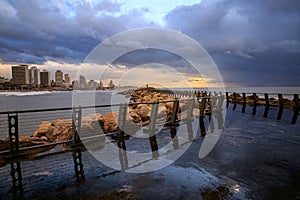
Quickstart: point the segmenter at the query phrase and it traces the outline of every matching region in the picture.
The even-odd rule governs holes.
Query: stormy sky
[[[117,33],[128,30],[146,27],[161,27],[175,30],[187,35],[201,44],[214,60],[223,78],[225,85],[230,86],[300,86],[300,1],[294,0],[253,0],[249,1],[233,0],[168,0],[164,1],[158,0],[71,0],[62,1],[56,0],[30,0],[26,1],[20,0],[0,0],[0,76],[10,76],[10,66],[15,63],[25,63],[38,66],[52,70],[59,68],[68,73],[72,74],[74,69],[83,61],[92,49],[102,41]],[[178,56],[159,51],[145,52],[122,56],[115,64],[130,67],[152,61],[160,62],[179,68],[185,64]],[[166,59],[171,63],[165,63]]]

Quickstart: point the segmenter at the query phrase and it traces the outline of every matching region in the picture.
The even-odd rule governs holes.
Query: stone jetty
[[[153,104],[146,104],[149,103],[168,101],[164,103],[160,103],[157,117],[166,121],[170,120],[173,109],[173,102],[167,102],[177,100],[176,98],[169,95],[151,91],[144,88],[133,91],[130,95],[130,99],[126,118],[126,124],[134,125],[133,127],[139,127],[148,125],[151,122],[150,115]],[[52,121],[43,121],[34,132],[32,136],[19,136],[19,148],[64,141],[72,139],[72,119],[57,119]],[[87,132],[95,130],[100,126],[105,134],[115,132],[118,130],[118,112],[109,112],[102,116],[99,113],[87,115],[82,117],[81,125],[81,129],[83,132]],[[9,149],[9,138],[4,140],[0,140],[0,151],[7,150]],[[181,109],[179,105],[178,114],[178,118],[180,118]]]

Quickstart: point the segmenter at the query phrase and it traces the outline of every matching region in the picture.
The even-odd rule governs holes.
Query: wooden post
[[[148,133],[152,135],[154,134],[156,130],[155,127],[157,116],[159,104],[158,102],[155,102],[152,106],[150,117],[151,121],[150,122],[148,131],[152,133]]]
[[[244,93],[242,93],[243,100],[242,113],[245,113],[246,105],[246,94]]]
[[[119,108],[118,126],[118,134],[120,135],[124,135],[124,131],[126,120],[127,112],[128,104],[126,103],[122,104],[122,102]]]
[[[294,112],[293,117],[291,123],[291,124],[295,124],[297,120],[299,113],[299,96],[298,94],[294,94],[294,104],[295,102],[294,108]]]
[[[233,96],[234,100],[233,98],[234,103],[233,110],[235,110],[237,105],[237,95],[234,91]]]
[[[117,142],[119,153],[119,159],[121,167],[121,171],[126,171],[124,170],[128,169],[128,160],[125,141],[123,138],[122,140]]]
[[[281,120],[283,112],[283,95],[282,94],[278,94],[278,100],[279,106],[278,104],[279,108],[277,118],[277,120]]]
[[[177,99],[175,102],[174,100],[173,106],[172,113],[170,121],[171,122],[167,125],[175,126],[177,123],[177,115],[179,106],[179,102]]]
[[[222,107],[224,102],[224,96],[220,91],[220,96],[218,98],[217,107],[216,105],[216,110],[217,112],[221,112],[222,111]]]
[[[210,96],[211,108],[211,112],[212,114],[213,110],[216,110],[217,102],[218,97],[213,95],[214,96]]]
[[[254,103],[252,113],[252,115],[256,115],[257,102],[257,98],[256,93],[253,93],[253,97]]]
[[[201,136],[205,136],[206,134],[205,126],[204,121],[204,116],[201,116],[201,114],[199,118],[200,132]]]
[[[177,135],[177,132],[176,127],[172,127],[171,129],[170,127],[170,133],[172,140],[173,144],[173,148],[175,149],[179,149],[179,145],[180,147]]]
[[[226,108],[228,108],[229,104],[229,96],[227,91],[226,93]]]
[[[205,136],[206,134],[206,132],[204,122],[204,112],[206,104],[207,98],[208,97],[203,97],[201,103],[200,107],[199,110],[200,108],[200,113],[199,120],[200,130],[201,136]]]
[[[190,99],[188,102],[188,112],[186,121],[192,121],[193,119],[193,112],[195,100],[194,99]]]
[[[152,152],[152,157],[153,159],[157,159],[159,155],[158,148],[158,146],[155,133],[156,129],[155,127],[157,116],[159,104],[158,102],[157,102],[152,105],[152,107],[150,117],[151,121],[149,125],[149,129],[144,131],[148,132],[149,136],[149,140]]]
[[[269,106],[270,106],[269,102],[269,98],[268,93],[266,93],[264,94],[265,98],[265,108],[263,117],[266,118],[267,118],[269,110]]]
[[[201,102],[199,110],[200,108],[200,116],[204,116],[204,112],[207,100],[207,97],[202,97],[202,101]]]

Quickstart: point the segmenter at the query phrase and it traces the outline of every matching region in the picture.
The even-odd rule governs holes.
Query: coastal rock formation
[[[130,103],[133,104],[129,106],[130,110],[129,113],[135,123],[139,123],[143,126],[149,124],[151,120],[150,117],[151,110],[152,108],[152,104],[146,104],[144,103],[155,102],[162,102],[164,103],[159,103],[159,107],[157,117],[160,118],[164,118],[165,121],[169,121],[171,117],[173,110],[173,102],[169,102],[167,101],[172,101],[176,100],[176,98],[172,96],[151,91],[151,90],[144,89],[142,88],[143,89],[138,89],[134,91],[131,95],[131,98]],[[179,104],[178,113],[179,115],[181,111],[181,107]]]
[[[57,119],[52,122],[51,125],[50,129],[48,131],[45,136],[47,137],[49,141],[54,142],[58,142],[67,140],[71,139],[72,135],[72,120]]]
[[[41,137],[46,135],[47,132],[48,134],[50,127],[51,129],[51,122],[45,121],[43,121],[38,127],[36,131],[34,132],[33,137]]]
[[[286,108],[293,109],[294,105],[295,107],[295,102],[293,98],[292,100],[285,98],[283,98],[283,106]],[[256,95],[256,105],[259,106],[264,106],[266,105],[266,101],[265,98],[260,97]],[[274,107],[278,107],[279,105],[279,100],[273,97],[271,97],[270,99],[269,97],[269,102],[270,106]],[[253,94],[251,95],[247,95],[246,98],[246,104],[252,106],[254,105],[254,98]],[[242,104],[243,102],[243,98],[240,94],[236,93],[236,97],[237,103]],[[234,94],[230,94],[228,97],[230,102],[234,102]]]
[[[103,129],[104,133],[112,132],[117,131],[118,125],[117,126],[118,118],[118,113],[114,112],[110,112],[105,115],[104,115],[102,119],[103,123]]]
[[[150,91],[146,89],[138,89],[131,94],[130,106],[128,106],[128,111],[126,114],[126,120],[122,131],[129,134],[135,134],[140,127],[148,125],[151,121],[150,117],[153,104],[146,104],[152,102],[160,102],[159,105],[157,117],[166,123],[170,119],[173,111],[173,102],[162,102],[165,101],[173,101],[177,99],[172,96]],[[72,119],[57,119],[52,121],[43,121],[34,132],[32,136],[19,136],[19,148],[64,141],[72,139]],[[98,113],[83,116],[81,122],[81,134],[88,135],[91,133],[95,134],[103,133],[98,129],[101,128],[105,134],[118,131],[118,123],[119,113],[115,112],[109,112],[103,116]],[[9,139],[0,140],[0,151],[7,150],[9,149]],[[40,150],[36,149],[30,153],[37,153],[44,150],[49,150],[55,146],[49,146],[49,147]],[[180,119],[181,106],[179,105],[177,116]],[[105,139],[102,139],[103,145],[105,145]]]

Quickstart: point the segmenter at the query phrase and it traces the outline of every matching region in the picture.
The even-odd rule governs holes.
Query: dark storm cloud
[[[197,72],[191,64],[179,55],[166,51],[158,49],[148,48],[146,49],[141,49],[130,52],[121,56],[115,60],[112,64],[115,65],[124,65],[130,68],[131,68],[149,63],[158,63],[174,68],[179,72],[186,73],[195,73]]]
[[[300,72],[300,1],[294,0],[254,0],[250,1],[232,0],[203,0],[199,4],[177,7],[165,16],[165,27],[178,30],[200,42],[211,55],[223,76],[225,83],[239,85],[276,86],[300,86],[299,76]],[[93,5],[80,0],[66,1],[47,0],[43,1],[35,0],[24,1],[20,0],[0,0],[0,62],[13,62],[41,64],[47,61],[53,61],[71,63],[81,63],[91,50],[102,41],[114,34],[134,28],[157,26],[144,18],[144,14],[150,12],[148,8],[140,9],[133,9],[124,14],[120,11],[122,5],[110,0],[105,0]],[[145,50],[122,56],[117,60],[115,64],[134,66],[152,62],[160,63],[180,69],[186,73],[191,68],[186,61],[176,55],[160,51],[151,51]]]
[[[247,85],[288,85],[299,86],[300,64],[300,2],[292,0],[282,1],[267,0],[263,1],[256,0],[252,1],[226,0],[222,1],[202,1],[201,4],[178,7],[166,16],[167,27],[178,30],[194,38],[204,46],[212,56],[217,64],[224,78],[225,82],[240,83]]]
[[[41,64],[47,60],[68,62],[72,63],[81,62],[96,45],[104,39],[116,33],[132,28],[134,28],[142,23],[147,24],[143,19],[142,13],[138,10],[133,10],[125,14],[113,15],[120,10],[120,5],[109,1],[102,1],[95,5],[78,1],[71,1],[63,3],[59,1],[40,1],[36,0],[26,1],[4,1],[0,1],[0,57],[3,62],[18,62],[37,63]]]

